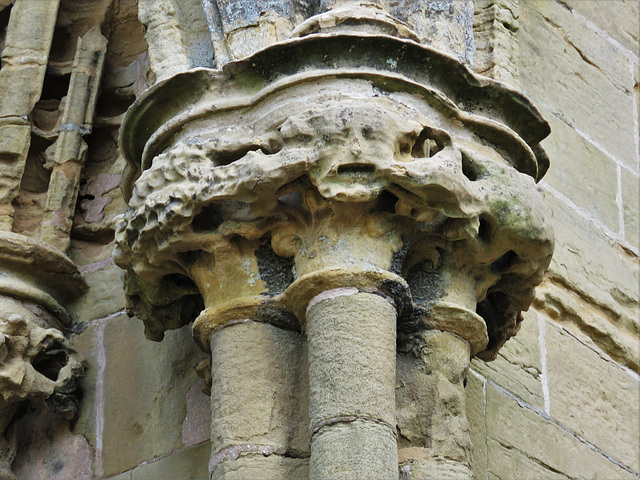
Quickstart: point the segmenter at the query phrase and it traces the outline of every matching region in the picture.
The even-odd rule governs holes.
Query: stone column
[[[312,299],[307,311],[307,333],[309,344],[310,425],[311,456],[310,461],[310,479],[321,480],[362,478],[397,479],[397,449],[395,433],[395,352],[396,309],[391,300],[376,294],[360,292],[355,288],[340,288],[323,292]]]
[[[150,286],[138,295],[156,301],[150,291],[169,285],[170,299],[198,292],[205,306],[193,327],[201,346],[212,354],[213,406],[215,413],[211,462],[214,478],[251,478],[257,471],[286,478],[307,478],[301,470],[284,468],[281,455],[305,469],[306,454],[276,428],[266,435],[239,422],[255,416],[250,405],[268,404],[274,391],[290,399],[290,369],[276,378],[254,359],[288,336],[294,347],[279,349],[275,359],[300,356],[294,352],[301,338],[258,323],[265,322],[306,334],[309,353],[309,419],[286,420],[310,428],[309,479],[397,478],[399,445],[402,473],[418,479],[447,475],[470,478],[470,441],[464,412],[463,383],[471,356],[489,359],[518,328],[519,311],[527,309],[551,255],[552,239],[535,183],[544,173],[548,161],[538,143],[548,134],[548,126],[524,96],[497,83],[474,76],[461,61],[415,42],[417,35],[381,7],[363,2],[334,2],[330,10],[307,19],[295,28],[291,36],[220,70],[202,69],[180,73],[148,89],[130,110],[122,126],[121,147],[130,167],[122,180],[130,208],[117,228],[116,262]],[[179,301],[155,305],[141,316],[147,324],[155,321],[149,311],[176,311],[171,327],[187,324],[194,314]],[[261,248],[269,252],[269,261],[260,260]],[[246,388],[259,377],[259,389]],[[254,334],[260,345],[246,342]]]
[[[106,52],[107,40],[101,35],[99,27],[93,27],[78,42],[71,75],[70,84],[58,139],[55,144],[54,167],[52,168],[45,207],[38,233],[39,238],[62,252],[66,252],[69,246],[79,187],[80,177],[85,160],[87,146],[83,139],[84,135],[91,133],[100,80]]]

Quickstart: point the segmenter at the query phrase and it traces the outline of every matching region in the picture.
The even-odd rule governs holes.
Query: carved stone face
[[[410,153],[411,145],[420,132],[420,125],[416,122],[404,120],[398,115],[373,103],[362,102],[356,105],[343,106],[336,104],[289,118],[280,129],[285,143],[313,143],[313,158],[308,175],[323,197],[340,201],[362,202],[375,199],[388,184],[388,179],[385,174],[395,162],[405,162],[411,160]]]

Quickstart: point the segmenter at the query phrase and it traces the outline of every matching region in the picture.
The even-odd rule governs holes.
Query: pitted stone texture
[[[418,447],[425,448],[431,456],[446,458],[458,463],[470,466],[472,446],[470,438],[469,426],[465,413],[465,394],[463,384],[468,370],[470,354],[469,344],[461,338],[453,334],[434,330],[399,339],[399,354],[397,360],[396,394],[398,445],[403,448]]]
[[[519,5],[518,0],[477,0],[475,3],[474,22],[473,28],[474,34],[475,53],[472,64],[474,71],[507,84],[517,86],[519,74],[519,49],[517,39],[517,31],[519,27]]]
[[[69,420],[77,414],[77,379],[84,374],[85,367],[80,359],[60,330],[53,328],[44,328],[40,325],[47,322],[27,309],[17,314],[18,306],[4,299],[0,305],[0,412],[8,411],[13,404],[24,401],[31,401],[40,408],[48,408],[59,413]],[[0,414],[0,425],[3,431],[10,420]]]
[[[550,407],[551,416],[615,459],[636,472],[640,472],[640,415],[638,407],[640,403],[640,391],[638,377],[612,362],[602,358],[598,351],[584,344],[567,332],[551,323],[546,328],[546,340],[548,359]]]
[[[454,0],[430,2],[416,2],[409,0],[386,0],[390,13],[408,24],[416,33],[422,43],[449,54],[457,58],[464,63],[472,65],[475,51],[473,36],[474,2],[467,0]]]
[[[94,460],[94,450],[82,435],[72,434],[69,430],[68,422],[50,413],[43,413],[31,409],[23,418],[19,419],[18,436],[18,453],[13,465],[14,472],[19,480],[70,480],[91,480],[95,478],[92,468],[92,464]]]
[[[283,257],[301,254],[304,232],[317,230],[307,213],[319,210],[322,202],[344,212],[364,212],[364,218],[391,213],[393,221],[404,225],[411,240],[432,242],[435,257],[437,238],[457,255],[456,269],[468,273],[477,283],[471,303],[482,301],[482,311],[489,328],[490,344],[482,356],[489,360],[518,327],[520,310],[527,309],[550,258],[553,245],[548,219],[532,177],[506,165],[514,166],[535,176],[538,167],[530,150],[501,155],[494,149],[469,140],[469,130],[417,97],[375,93],[369,81],[325,79],[318,83],[325,87],[311,92],[301,86],[291,87],[290,97],[274,96],[261,103],[226,115],[234,118],[242,112],[242,123],[213,115],[205,120],[195,119],[191,130],[186,128],[171,141],[175,144],[156,157],[136,181],[125,217],[117,229],[116,262],[154,285],[170,274],[194,276],[193,250],[220,251],[220,245],[235,235],[253,241],[271,232],[291,236],[290,248],[276,249]],[[206,305],[223,295],[212,295],[202,286],[212,282],[197,280]],[[221,294],[235,293],[235,288],[223,288]],[[224,253],[218,262],[232,258]],[[238,124],[229,131],[229,122]],[[158,331],[171,326],[159,325]]]
[[[284,457],[277,455],[270,455],[266,457],[261,454],[246,454],[235,460],[225,462],[215,467],[211,474],[211,480],[245,480],[250,479],[271,480],[300,480],[309,478],[309,470],[308,459],[303,459]]]
[[[264,445],[282,452],[289,452],[293,455],[308,455],[308,409],[307,405],[308,395],[305,346],[301,334],[283,330],[268,324],[249,322],[226,327],[214,334],[211,341],[212,359],[211,424],[212,454],[215,454],[226,447],[241,444]],[[219,454],[221,461],[225,455]]]
[[[556,480],[571,478],[598,478],[631,480],[638,477],[613,463],[603,455],[578,439],[559,425],[526,408],[520,407],[515,399],[487,384],[487,403],[486,412],[488,463],[488,479],[533,478],[550,478]]]
[[[324,300],[312,305],[307,314],[307,332],[309,344],[310,428],[314,429],[326,421],[340,416],[369,417],[392,426],[395,422],[394,388],[395,384],[395,349],[396,311],[389,301],[381,296],[365,293],[356,293]]]
[[[121,315],[107,321],[104,332],[104,346],[106,355],[105,374],[103,386],[103,435],[102,464],[105,476],[116,474],[135,467],[143,461],[167,454],[183,446],[181,431],[186,414],[185,398],[189,390],[198,380],[194,367],[203,356],[193,341],[188,328],[169,332],[161,345],[144,339],[142,322]]]

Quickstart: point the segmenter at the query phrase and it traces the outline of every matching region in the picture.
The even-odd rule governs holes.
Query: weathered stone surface
[[[211,347],[212,353],[211,432],[213,453],[236,444],[265,445],[286,452],[308,454],[308,395],[305,350],[300,334],[283,330],[268,324],[249,322],[226,327],[213,335]]]
[[[546,330],[546,340],[548,359],[550,406],[550,413],[553,418],[577,433],[613,458],[637,472],[640,471],[640,412],[640,392],[638,376],[624,370],[616,364],[601,357],[599,353],[553,323],[549,323]]]
[[[558,3],[543,0],[522,3],[518,39],[520,43],[520,87],[539,104],[570,125],[584,133],[617,158],[634,168],[636,164],[635,127],[633,119],[632,83],[630,65],[627,57],[618,52],[609,50],[606,43],[596,33],[582,27],[569,12]],[[580,32],[580,37],[588,38],[579,43],[572,35],[574,31]],[[604,51],[592,53],[592,47]]]
[[[594,2],[579,0],[563,0],[562,3],[595,24],[600,29],[637,55],[638,51],[637,47],[640,40],[640,5],[634,0],[608,0],[605,7]]]
[[[114,476],[103,477],[108,479],[111,480],[132,480],[132,471],[128,471]]]
[[[90,480],[95,478],[91,467],[94,459],[94,451],[82,435],[74,435],[69,430],[68,422],[55,415],[42,413],[36,410],[30,410],[25,416],[19,420],[18,435],[18,454],[13,464],[13,469],[19,480]]]
[[[400,338],[398,344],[396,398],[398,445],[403,448],[420,447],[425,449],[430,456],[446,458],[459,463],[469,465],[471,461],[471,443],[467,419],[464,412],[465,408],[464,380],[467,374],[470,356],[468,343],[458,336],[447,332],[427,330],[414,335],[410,338]]]
[[[101,342],[102,325],[94,323],[87,325],[81,333],[70,336],[70,342],[73,347],[84,360],[87,366],[85,375],[79,380],[78,384],[83,393],[83,397],[79,407],[78,418],[73,427],[73,433],[83,435],[94,449],[96,445],[96,410],[98,373],[100,369],[99,360],[99,352],[102,347]]]
[[[182,441],[185,446],[190,446],[199,444],[210,439],[211,433],[211,419],[210,396],[203,392],[205,385],[201,379],[191,387],[187,393],[186,398],[186,415],[182,427]]]
[[[490,469],[485,474],[489,480],[521,479],[569,480],[573,478],[555,470],[543,461],[538,459],[509,446],[504,445],[498,441],[489,438],[487,441],[489,464]],[[577,477],[578,478],[590,478],[585,476]]]
[[[554,223],[563,228],[556,228],[556,251],[547,274],[549,278],[538,291],[536,306],[557,322],[572,322],[577,329],[589,335],[597,345],[614,358],[635,369],[640,365],[640,359],[636,346],[640,326],[637,311],[640,286],[638,280],[638,257],[619,247],[617,243],[607,238],[603,232],[551,195],[546,195],[547,203],[551,206]]]
[[[395,421],[395,405],[394,398],[396,357],[395,353],[396,310],[388,300],[380,296],[366,293],[354,293],[333,298],[323,299],[309,307],[307,315],[307,333],[309,340],[310,426],[315,430],[322,422],[342,416],[368,417],[394,426]]]
[[[208,471],[208,463],[210,451],[210,444],[206,442],[201,444],[196,445],[173,452],[168,456],[140,466],[134,469],[131,473],[131,480],[161,480],[165,479],[186,480],[208,480],[209,476]]]
[[[217,480],[245,480],[249,479],[272,480],[300,480],[309,478],[309,470],[308,459],[303,459],[284,457],[277,455],[272,455],[265,457],[261,454],[246,454],[233,461],[228,461],[221,464],[214,468],[211,478]]]
[[[474,2],[467,0],[451,0],[444,2],[427,2],[393,1],[386,1],[390,6],[390,13],[406,23],[416,32],[421,43],[425,44],[456,57],[462,62],[469,64],[473,63],[474,48],[473,39]]]
[[[619,231],[619,221],[617,199],[617,165],[614,161],[564,122],[551,113],[545,116],[550,123],[552,133],[543,143],[545,149],[551,158],[559,159],[553,166],[545,177],[544,182],[560,192],[574,203],[614,232]],[[576,172],[590,172],[583,175],[576,175]]]
[[[622,194],[624,229],[624,236],[626,241],[633,247],[638,250],[640,249],[640,178],[629,172],[622,169]]]
[[[89,287],[88,292],[68,307],[78,322],[86,322],[91,320],[103,318],[109,315],[123,310],[125,306],[125,296],[122,287],[122,270],[115,265],[111,259],[104,261],[104,265],[96,265],[97,269],[89,268],[85,270],[83,276]]]
[[[519,7],[518,0],[476,0],[475,5],[474,20],[473,24],[475,52],[472,63],[474,71],[510,85],[517,85],[519,75],[518,68],[518,57],[519,49],[517,39],[517,31],[519,27]]]
[[[459,463],[440,457],[416,460],[400,468],[400,480],[471,480],[474,478],[470,469],[466,464]]]
[[[203,355],[197,348],[192,339],[188,328],[170,332],[161,344],[144,339],[142,323],[122,315],[109,320],[105,326],[104,343],[106,354],[105,376],[103,386],[104,401],[102,464],[105,475],[116,474],[134,467],[143,461],[167,454],[176,449],[182,447],[181,428],[186,415],[185,398],[188,391],[198,380],[194,368]]]
[[[527,408],[519,406],[515,400],[487,383],[486,417],[488,452],[488,466],[489,478],[493,475],[499,479],[516,478],[539,478],[622,479],[632,479],[637,477],[618,466],[567,431],[557,424]]]
[[[483,379],[479,378],[472,371],[467,376],[467,384],[465,388],[466,400],[466,413],[470,429],[471,440],[473,445],[472,462],[473,473],[476,480],[486,480],[487,476],[487,452],[485,410],[484,385]]]
[[[391,480],[397,478],[397,450],[395,436],[388,426],[364,420],[356,420],[349,422],[342,422],[326,426],[316,433],[313,440],[311,456],[309,463],[310,480],[321,480],[326,479],[347,480],[357,478],[375,478],[381,480]]]
[[[479,373],[515,394],[527,402],[540,408],[544,407],[543,393],[540,378],[542,370],[539,343],[538,317],[535,311],[529,310],[525,315],[518,334],[510,339],[499,352],[495,361],[485,362],[476,359],[472,360],[472,368]]]

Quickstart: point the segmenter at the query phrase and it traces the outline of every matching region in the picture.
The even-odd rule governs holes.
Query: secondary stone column
[[[309,351],[309,434],[311,449],[308,477],[313,480],[344,480],[358,478],[397,479],[398,473],[395,419],[395,383],[397,303],[395,296],[399,292],[406,293],[406,286],[401,278],[389,271],[394,253],[402,248],[402,243],[391,221],[367,212],[366,204],[334,202],[333,211],[322,209],[330,206],[330,202],[320,202],[326,204],[314,213],[323,227],[300,231],[302,246],[296,254],[296,269],[301,275],[285,292],[292,310],[304,319]]]

